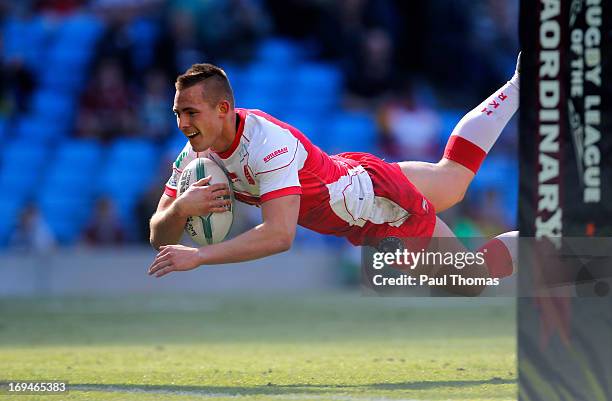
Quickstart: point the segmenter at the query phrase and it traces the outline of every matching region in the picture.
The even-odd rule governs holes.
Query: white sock
[[[464,116],[456,126],[451,135],[445,148],[444,157],[454,161],[468,168],[476,173],[488,153],[511,118],[518,109],[519,105],[519,76],[517,63],[517,69],[511,79],[483,102]]]

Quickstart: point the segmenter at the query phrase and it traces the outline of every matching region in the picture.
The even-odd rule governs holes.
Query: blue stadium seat
[[[66,127],[72,126],[75,117],[76,107],[75,96],[70,93],[53,90],[46,90],[42,89],[35,92],[31,100],[31,104],[32,114],[42,119],[46,119],[49,123],[55,126]]]
[[[268,38],[261,42],[257,50],[257,59],[261,62],[266,62],[272,64],[289,66],[301,61],[303,57],[302,46],[301,46],[290,40],[283,38]]]
[[[32,168],[32,165],[26,164],[25,165],[12,167],[5,167],[0,170],[0,186],[3,190],[6,196],[9,197],[21,200],[26,199],[31,197],[39,187],[44,170],[40,169]]]
[[[50,24],[46,18],[38,16],[27,20],[18,18],[10,17],[3,21],[2,28],[2,34],[3,42],[2,51],[3,59],[7,60],[16,59],[24,60],[28,66],[37,70],[46,64],[41,62],[41,54],[44,54],[45,46],[49,38]]]
[[[336,153],[350,151],[375,152],[377,129],[373,117],[369,114],[361,112],[346,112],[337,114],[329,120],[327,127],[329,131],[325,136],[325,141],[322,145],[323,149],[331,153]]]
[[[72,121],[51,121],[47,118],[40,115],[35,114],[31,115],[26,115],[19,118],[16,124],[16,137],[20,140],[28,140],[33,142],[37,141],[41,141],[47,144],[52,141],[56,141],[65,137],[66,137],[71,126]]]
[[[309,138],[315,145],[320,146],[325,143],[325,135],[326,133],[325,124],[320,124],[319,119],[325,122],[326,118],[322,116],[313,116],[303,113],[295,114],[286,115],[285,121],[299,130]]]
[[[249,66],[245,72],[245,77],[244,90],[248,91],[248,95],[257,96],[263,101],[268,97],[281,97],[285,96],[291,91],[292,79],[292,72],[289,68],[281,67],[265,62],[260,63],[254,63]]]
[[[331,64],[313,63],[304,64],[295,70],[292,76],[292,81],[286,102],[286,106],[293,112],[317,114],[323,112],[327,112],[339,106],[342,94],[342,77],[338,68]]]
[[[71,164],[77,166],[82,166],[79,168],[99,168],[98,164],[103,153],[103,147],[97,140],[79,139],[70,139],[60,144],[57,150],[56,156],[56,160],[64,164]],[[84,166],[85,163],[89,166]]]
[[[254,90],[247,91],[241,96],[237,98],[236,103],[238,107],[250,109],[259,109],[277,118],[284,119],[286,110],[284,106],[284,101],[282,97],[278,96],[263,96],[258,92]]]
[[[35,141],[27,141],[13,140],[7,144],[0,154],[0,187],[4,189],[13,198],[24,199],[32,195],[39,185],[51,153],[51,149],[43,144]]]
[[[57,35],[57,40],[61,42],[67,42],[79,47],[82,46],[93,46],[103,33],[104,31],[104,23],[102,19],[96,17],[95,15],[86,13],[79,13],[66,18],[59,29]]]
[[[108,154],[108,159],[109,163],[125,163],[124,166],[135,166],[135,162],[146,163],[146,165],[141,167],[147,167],[152,163],[154,163],[158,156],[158,152],[154,144],[150,141],[145,139],[131,138],[121,138],[114,141],[110,147]]]
[[[119,139],[112,144],[107,156],[104,168],[99,178],[98,194],[105,194],[111,196],[116,203],[126,204],[133,203],[137,199],[153,180],[154,175],[158,173],[157,164],[158,166],[159,153],[155,146],[149,141],[137,139]]]
[[[68,192],[59,188],[45,187],[39,194],[37,201],[43,217],[48,224],[60,243],[66,245],[74,243],[79,237],[82,230],[91,212],[93,204],[93,197],[85,196],[79,191],[72,191]]]

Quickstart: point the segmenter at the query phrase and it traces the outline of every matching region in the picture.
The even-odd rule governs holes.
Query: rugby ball
[[[208,245],[222,242],[227,236],[231,228],[233,221],[233,202],[234,202],[231,184],[224,171],[213,161],[207,158],[196,158],[187,165],[183,170],[180,177],[177,190],[179,196],[186,191],[192,185],[198,181],[210,175],[211,177],[209,184],[226,183],[230,189],[230,198],[232,202],[229,207],[228,211],[219,213],[210,213],[204,216],[192,216],[188,218],[185,227],[185,232],[191,237],[193,241],[200,245]]]

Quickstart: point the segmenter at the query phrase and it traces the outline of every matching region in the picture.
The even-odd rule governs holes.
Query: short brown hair
[[[182,90],[191,87],[200,83],[205,82],[205,90],[203,94],[206,101],[213,106],[222,100],[227,100],[233,108],[234,106],[234,98],[232,89],[226,74],[222,69],[214,65],[206,63],[193,64],[187,71],[177,77],[175,84],[176,90]]]

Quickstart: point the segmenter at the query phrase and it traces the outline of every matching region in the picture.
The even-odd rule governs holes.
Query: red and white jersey
[[[166,185],[166,194],[175,198],[177,184],[183,168],[196,157],[209,157],[225,168],[231,180],[236,199],[249,204],[258,205],[269,200],[288,195],[301,194],[298,224],[320,233],[347,237],[353,244],[363,244],[370,237],[382,238],[389,235],[404,236],[431,236],[433,228],[429,217],[427,227],[421,227],[413,233],[395,230],[405,226],[411,216],[425,216],[433,213],[433,208],[403,175],[397,165],[390,164],[366,153],[349,153],[330,156],[311,143],[307,137],[295,128],[259,110],[236,109],[240,120],[236,136],[230,148],[225,152],[196,153],[188,142],[174,163],[172,175]]]

